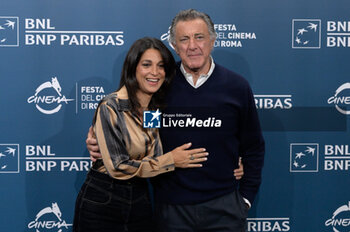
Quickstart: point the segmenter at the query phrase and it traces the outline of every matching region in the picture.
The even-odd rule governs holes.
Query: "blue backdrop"
[[[349,231],[350,223],[349,171],[350,165],[349,134],[350,74],[350,29],[349,2],[344,0],[278,1],[189,0],[167,1],[156,0],[100,1],[89,0],[59,1],[1,0],[0,7],[0,184],[0,231],[71,231],[75,199],[90,165],[85,139],[96,105],[101,98],[118,87],[122,64],[127,51],[136,39],[146,36],[156,37],[166,41],[171,20],[179,10],[193,8],[206,12],[212,17],[218,36],[213,53],[215,61],[244,76],[251,84],[259,112],[267,146],[263,180],[259,193],[249,214],[248,231],[291,231],[296,232]]]

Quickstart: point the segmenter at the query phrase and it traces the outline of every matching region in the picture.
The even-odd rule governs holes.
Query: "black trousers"
[[[157,230],[160,232],[224,232],[242,232],[246,231],[246,219],[248,215],[248,209],[241,195],[236,191],[229,194],[203,203],[191,205],[179,205],[161,204],[157,206],[156,213]]]
[[[140,178],[134,178],[130,180],[116,180],[107,175],[91,169],[88,174],[86,179],[80,191],[76,201],[73,229],[74,232],[131,232],[142,231],[149,232],[154,231],[154,225],[152,213],[152,209],[149,194],[147,180]]]

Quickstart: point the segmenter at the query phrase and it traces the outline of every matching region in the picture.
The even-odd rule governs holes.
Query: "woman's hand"
[[[192,143],[188,143],[178,147],[171,151],[172,156],[173,156],[175,167],[180,168],[189,168],[202,167],[202,164],[199,163],[206,161],[209,153],[205,152],[205,148],[200,148],[188,150],[191,147]]]

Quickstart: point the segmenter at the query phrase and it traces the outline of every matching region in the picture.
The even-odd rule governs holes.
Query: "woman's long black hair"
[[[139,87],[136,76],[136,69],[139,62],[142,56],[146,50],[151,49],[155,49],[159,51],[163,60],[164,67],[165,73],[165,79],[162,85],[158,91],[154,93],[148,106],[149,110],[161,109],[165,106],[164,102],[167,91],[170,85],[172,79],[175,74],[175,70],[176,64],[173,56],[167,47],[159,40],[155,38],[145,37],[134,42],[130,48],[128,52],[123,65],[119,89],[125,85],[127,90],[132,113],[137,114],[141,106],[137,98],[136,94],[139,89]]]

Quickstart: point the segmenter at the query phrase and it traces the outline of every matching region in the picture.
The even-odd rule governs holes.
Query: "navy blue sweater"
[[[261,173],[264,155],[264,141],[262,136],[252,93],[247,81],[238,75],[217,64],[211,76],[203,85],[196,89],[188,83],[180,70],[178,65],[177,71],[167,98],[167,108],[163,113],[163,126],[160,130],[164,153],[186,143],[192,142],[192,148],[204,147],[209,153],[208,159],[201,168],[190,168],[184,169],[178,168],[174,171],[153,178],[156,197],[160,202],[172,204],[192,204],[207,201],[224,195],[239,189],[242,196],[253,202],[261,181]],[[233,170],[238,167],[238,159],[241,155],[244,166],[244,175],[241,181],[236,181],[233,174]],[[183,124],[177,124],[182,120]]]

